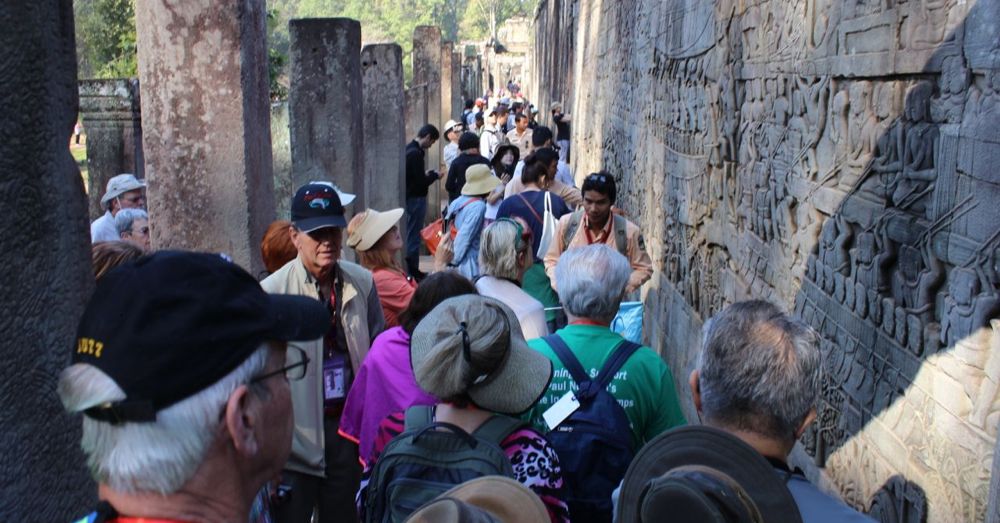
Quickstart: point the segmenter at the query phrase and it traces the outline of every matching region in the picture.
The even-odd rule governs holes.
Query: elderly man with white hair
[[[104,241],[119,241],[119,236],[114,219],[119,212],[124,209],[142,209],[145,205],[145,182],[136,178],[134,174],[125,173],[113,177],[108,181],[105,193],[102,197],[101,204],[106,209],[106,213],[91,223],[91,235],[92,243]]]
[[[292,408],[288,381],[302,378],[310,362],[302,351],[286,349],[286,341],[312,339],[323,334],[331,318],[322,304],[307,297],[266,294],[248,272],[214,254],[164,251],[119,267],[101,277],[81,319],[71,365],[59,376],[58,393],[67,411],[83,413],[82,448],[98,485],[98,509],[80,521],[91,523],[141,521],[247,522],[252,502],[265,483],[278,475],[289,454],[292,436]],[[134,281],[144,282],[143,292],[135,292]]]
[[[575,410],[563,410],[562,404],[581,405],[584,398],[569,397],[571,393],[588,395],[597,394],[591,386],[606,376],[606,389],[623,411],[601,421],[607,431],[627,434],[622,443],[634,453],[645,443],[666,430],[686,423],[678,401],[671,372],[661,357],[650,348],[631,344],[609,327],[617,313],[632,271],[629,260],[604,243],[569,249],[560,257],[555,273],[560,296],[569,324],[552,335],[530,341],[529,345],[553,361],[554,376],[546,392],[525,416],[538,428],[548,431],[562,462],[571,500],[578,495],[576,489],[588,490],[592,484],[600,483],[606,487],[606,499],[601,500],[602,508],[582,507],[570,501],[570,513],[605,511],[610,520],[611,490],[621,481],[630,458],[629,454],[620,467],[590,470],[591,477],[574,469],[574,460],[551,437],[560,432],[560,426]],[[584,392],[579,377],[593,380]],[[607,368],[609,361],[619,363]],[[616,419],[625,426],[615,425]]]
[[[123,209],[116,214],[114,218],[115,227],[121,240],[128,242],[146,251],[151,250],[150,235],[150,230],[147,212],[141,209],[131,208],[129,209]]]

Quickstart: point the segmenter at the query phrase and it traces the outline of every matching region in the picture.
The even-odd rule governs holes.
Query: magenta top
[[[380,422],[390,414],[404,410],[413,405],[434,405],[439,401],[422,390],[416,382],[411,365],[409,352],[410,337],[402,327],[392,327],[376,337],[358,372],[349,392],[341,419],[338,433],[344,437],[358,443],[360,460],[364,464],[369,459],[374,447],[375,438]]]

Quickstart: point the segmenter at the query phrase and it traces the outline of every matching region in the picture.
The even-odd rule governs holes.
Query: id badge
[[[324,401],[343,400],[346,395],[345,386],[346,364],[345,358],[334,358],[324,361],[323,372]]]
[[[550,430],[553,430],[580,407],[579,401],[575,396],[574,391],[569,391],[564,395],[543,413],[543,418]]]

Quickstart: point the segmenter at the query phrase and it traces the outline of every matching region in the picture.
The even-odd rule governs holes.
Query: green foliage
[[[276,102],[288,98],[288,88],[286,84],[285,69],[288,62],[288,39],[287,30],[283,33],[279,30],[283,26],[287,27],[287,21],[283,22],[280,12],[274,8],[270,8],[267,12],[268,71],[269,77],[269,89],[271,100]]]
[[[78,58],[78,73],[81,78],[93,77],[102,78],[137,77],[136,38],[134,0],[78,0],[73,3],[76,23]]]

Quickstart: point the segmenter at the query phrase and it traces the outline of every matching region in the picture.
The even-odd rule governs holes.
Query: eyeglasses
[[[593,181],[601,183],[607,183],[608,179],[608,176],[601,174],[592,174],[587,176],[586,181]]]
[[[283,374],[287,380],[294,381],[300,380],[305,377],[310,360],[303,349],[296,347],[288,347],[287,361],[293,362],[280,369],[264,374],[255,377],[250,380],[249,384],[257,383],[275,375]]]
[[[130,231],[130,233],[135,234],[148,235],[150,230],[151,229],[147,226],[143,226],[145,227],[141,227],[138,231],[132,230],[134,231]]]
[[[145,197],[141,195],[137,196],[136,196],[124,198],[119,198],[120,200],[124,200],[129,202],[133,204],[137,204],[138,202],[146,200],[145,199]]]

